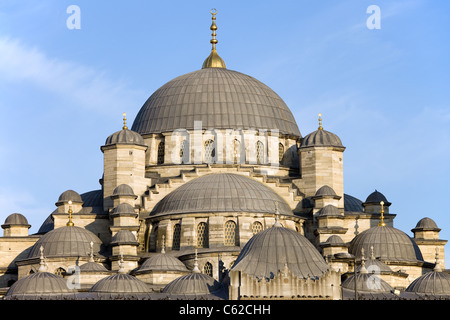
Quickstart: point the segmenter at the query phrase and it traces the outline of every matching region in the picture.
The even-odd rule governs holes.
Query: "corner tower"
[[[317,190],[325,185],[331,187],[340,198],[338,204],[338,208],[344,208],[343,163],[343,153],[345,149],[339,137],[333,133],[323,130],[321,114],[319,114],[319,126],[317,130],[309,134],[303,138],[300,147],[300,166],[302,181],[302,189],[306,197],[311,197],[315,195]]]
[[[148,179],[145,178],[145,153],[147,148],[141,135],[136,132],[129,130],[126,124],[126,115],[124,112],[124,124],[122,130],[115,132],[106,139],[105,145],[101,147],[104,157],[103,189],[104,197],[104,209],[108,210],[113,208],[113,200],[112,198],[115,188],[122,184],[130,186],[138,196],[142,195],[148,186]]]

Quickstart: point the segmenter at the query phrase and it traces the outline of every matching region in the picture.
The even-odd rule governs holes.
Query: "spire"
[[[361,248],[361,261],[360,274],[367,274],[368,272],[368,271],[365,266],[365,259],[366,261],[364,254],[364,248]],[[356,282],[356,279],[355,280]]]
[[[319,125],[318,129],[321,130],[323,130],[322,123],[322,117],[321,119],[322,115],[323,114],[319,113]]]
[[[217,14],[217,10],[215,9],[211,9],[212,19],[212,23],[210,28],[212,31],[212,40],[211,38],[210,42],[212,45],[212,49],[210,54],[206,59],[203,64],[202,69],[207,68],[226,68],[225,62],[223,60],[218,54],[216,50],[216,45],[218,41],[215,37],[216,37],[216,33],[217,27],[215,21],[216,20],[215,15]]]
[[[129,129],[128,128],[126,124],[126,119],[127,121],[126,117],[126,113],[124,111],[123,116],[123,124],[124,124],[122,129],[125,130]]]
[[[192,271],[194,273],[201,273],[201,272],[198,267],[198,262],[197,249],[195,249],[194,267]]]
[[[383,226],[383,227],[387,225],[384,222],[384,202],[382,201],[380,202],[381,208],[381,212],[380,210],[381,216],[381,220],[379,224],[377,225],[379,226]]]
[[[279,220],[279,216],[280,214],[278,208],[278,202],[275,202],[275,222],[273,226],[274,227],[282,227],[282,225],[279,221],[278,218]]]
[[[375,260],[374,251],[373,244],[370,248],[370,260]]]
[[[95,262],[94,259],[93,247],[93,243],[91,240],[90,245],[90,257],[89,262]]]
[[[68,210],[69,216],[69,220],[66,225],[67,226],[74,226],[74,223],[72,221],[72,208],[71,204],[72,206],[72,201],[70,200],[68,201],[69,207],[69,212]]]
[[[437,247],[436,246],[435,262],[435,266],[433,270],[433,271],[438,272],[442,272],[441,263],[440,264],[439,253],[439,248]]]
[[[162,235],[162,239],[161,252],[162,253],[164,254],[165,252],[165,235]]]
[[[43,253],[44,249],[42,245],[40,247],[40,265],[38,269],[38,272],[45,272],[47,269],[47,265],[45,261],[45,259]]]

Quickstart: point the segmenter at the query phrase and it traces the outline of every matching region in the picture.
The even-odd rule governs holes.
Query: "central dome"
[[[271,130],[278,129],[280,133],[301,137],[297,124],[290,110],[281,98],[269,87],[252,77],[242,73],[222,68],[206,68],[185,74],[170,81],[154,92],[148,99],[138,113],[131,129],[142,135],[156,133],[172,132],[177,129],[194,130],[194,121],[202,121],[202,129],[257,129]]]

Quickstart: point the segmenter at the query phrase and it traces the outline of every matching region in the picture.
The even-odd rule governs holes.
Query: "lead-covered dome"
[[[372,245],[376,256],[383,260],[396,261],[408,261],[412,262],[423,261],[423,258],[419,248],[415,242],[407,234],[400,230],[393,227],[385,226],[377,226],[366,230],[357,235],[350,243],[349,252],[356,256],[357,258],[361,258],[361,249],[363,248],[365,252],[370,252]]]
[[[175,190],[163,198],[156,206],[151,215],[192,213],[211,212],[244,212],[267,213],[276,213],[275,203],[278,204],[279,213],[283,215],[293,215],[292,211],[287,203],[275,192],[265,185],[248,177],[236,174],[222,173],[218,174],[209,174],[190,181]]]
[[[92,241],[94,253],[99,253],[101,248],[102,242],[95,234],[83,228],[75,226],[64,226],[51,231],[42,236],[34,245],[31,249],[28,255],[28,259],[40,257],[40,247],[43,246],[44,250],[43,255],[48,258],[57,257],[88,257],[91,250],[90,244]]]
[[[310,278],[315,279],[321,276],[328,271],[328,267],[320,253],[308,239],[296,231],[279,226],[274,226],[258,233],[249,240],[239,255],[231,270],[244,272],[259,279],[270,279],[277,275],[286,265],[293,275],[306,279]]]
[[[293,115],[282,99],[271,89],[266,85],[252,77],[239,72],[221,68],[206,68],[182,75],[168,82],[153,93],[144,104],[137,115],[131,129],[142,135],[154,133],[172,132],[177,129],[194,130],[194,121],[202,121],[202,129],[262,129],[267,130],[278,129],[280,133],[300,137],[301,135]]]

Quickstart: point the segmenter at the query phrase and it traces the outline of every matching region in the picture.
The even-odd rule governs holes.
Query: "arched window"
[[[238,164],[240,160],[240,141],[236,139],[234,139],[233,144],[233,160],[234,164]]]
[[[206,248],[209,246],[208,231],[208,227],[207,223],[203,222],[202,222],[198,224],[197,229],[197,247],[202,248]]]
[[[260,222],[256,221],[252,224],[252,234],[255,235],[258,233],[263,230],[263,226]]]
[[[205,142],[205,162],[208,163],[214,163],[215,161],[215,144],[214,140],[210,139]]]
[[[284,153],[284,147],[282,143],[279,143],[279,163],[280,165],[283,161]]]
[[[178,223],[174,225],[173,233],[172,248],[174,250],[180,250],[181,234],[181,225]]]
[[[66,270],[60,267],[61,268],[57,268],[54,273],[54,274],[58,276],[63,277],[66,272]]]
[[[164,162],[165,143],[164,142],[160,142],[158,146],[157,160],[157,164],[163,164]]]
[[[209,275],[207,276],[213,277],[213,267],[211,263],[209,262],[208,262],[204,264],[203,270],[204,274]]]
[[[225,229],[224,236],[225,234],[224,245],[227,246],[235,246],[239,245],[238,242],[238,235],[237,231],[236,224],[235,222],[230,220],[225,223]]]
[[[256,146],[256,158],[257,164],[263,164],[264,162],[264,145],[261,141],[257,141]]]

